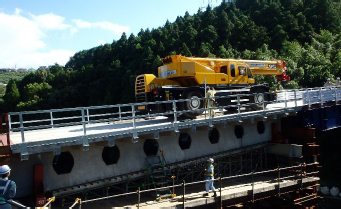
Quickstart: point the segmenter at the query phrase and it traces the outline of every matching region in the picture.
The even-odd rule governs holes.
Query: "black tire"
[[[267,101],[267,96],[263,93],[265,93],[265,89],[263,88],[257,88],[253,91],[250,93],[254,95],[250,95],[250,100],[249,98],[250,103],[256,103],[252,105],[251,104],[251,109],[254,110],[262,110],[263,108],[263,102]],[[265,102],[264,107],[266,107],[266,103]]]
[[[196,118],[196,116],[201,115],[203,112],[204,104],[204,100],[201,98],[204,98],[204,96],[201,92],[197,91],[193,91],[185,93],[184,98],[185,99],[195,99],[197,98],[199,100],[195,100],[187,101],[182,103],[182,110],[191,110],[191,112],[187,112],[183,115],[189,118]]]
[[[239,109],[237,108],[239,107],[226,107],[228,108],[223,108],[228,111],[233,112]]]

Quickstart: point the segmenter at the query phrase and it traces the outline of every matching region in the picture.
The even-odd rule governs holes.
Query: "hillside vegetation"
[[[19,81],[25,76],[29,73],[27,72],[0,72],[0,102],[2,102],[2,98],[4,95],[6,90],[6,86],[3,84],[6,84],[12,79],[18,80]]]
[[[286,60],[288,64],[288,73],[292,80],[287,83],[281,83],[286,88],[292,88],[321,86],[328,77],[334,79],[341,74],[341,5],[328,0],[307,0],[303,2],[285,1],[281,3],[259,3],[255,0],[238,0],[236,4],[222,4],[214,9],[207,7],[206,11],[199,11],[192,16],[187,13],[172,23],[167,20],[164,26],[154,29],[143,29],[137,34],[132,34],[128,36],[124,32],[119,40],[76,53],[63,68],[56,64],[46,69],[40,69],[27,75],[20,81],[11,80],[7,86],[7,90],[2,108],[6,111],[13,111],[43,109],[112,104],[134,102],[134,83],[137,75],[147,73],[157,74],[157,67],[161,65],[160,58],[173,54],[181,54],[187,56],[233,58],[256,59],[270,59],[274,58]],[[276,82],[274,77],[268,76],[264,77],[258,76],[258,82],[266,82],[272,85]]]

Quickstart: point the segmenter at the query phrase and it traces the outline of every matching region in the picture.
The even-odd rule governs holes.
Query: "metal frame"
[[[302,185],[305,181],[307,182],[306,177],[307,179],[309,175],[313,177],[319,173],[318,171],[314,172],[305,173],[304,178],[295,172],[283,173],[287,175],[280,175],[281,171],[291,170],[296,171],[294,170],[299,170],[303,168],[303,164],[300,165],[280,168],[263,171],[257,172],[252,172],[244,174],[237,175],[225,177],[220,177],[212,181],[219,181],[220,191],[222,190],[222,181],[230,181],[231,179],[242,178],[251,178],[251,189],[250,193],[253,194],[251,198],[253,203],[255,201],[254,194],[254,185],[259,183],[254,181],[254,176],[275,173],[279,177],[269,179],[268,182],[274,181],[278,181],[277,191],[278,189],[278,195],[280,196],[281,181],[288,179],[295,179],[300,178],[300,181],[296,183]],[[196,184],[204,183],[212,180],[204,180],[187,183],[183,180],[182,182],[175,185],[160,188],[143,190],[138,189],[137,191],[124,193],[122,194],[113,195],[102,197],[81,201],[81,199],[77,198],[71,208],[75,206],[79,203],[79,207],[84,204],[91,202],[109,199],[117,197],[132,195],[137,195],[137,202],[136,206],[140,208],[140,195],[143,193],[147,193],[152,191],[156,191],[162,189],[172,189],[175,187],[181,187],[183,191],[182,200],[183,207],[185,208],[186,192],[186,188],[198,185]],[[304,164],[304,167],[311,166],[315,166],[319,163],[311,163],[309,164]],[[222,204],[222,198],[220,192],[220,203]],[[295,175],[289,175],[293,173]]]

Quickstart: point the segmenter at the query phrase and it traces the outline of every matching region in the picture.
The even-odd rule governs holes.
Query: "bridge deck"
[[[159,132],[168,131],[173,131],[178,132],[179,129],[192,128],[198,126],[211,126],[215,124],[246,120],[251,120],[261,117],[275,116],[281,114],[300,111],[303,106],[310,106],[314,104],[318,104],[322,107],[325,102],[333,102],[337,103],[341,98],[341,88],[334,88],[330,89],[320,88],[317,89],[288,90],[278,93],[278,97],[275,103],[268,104],[264,110],[256,111],[250,111],[244,110],[244,105],[237,103],[240,108],[240,113],[233,113],[225,111],[215,115],[215,117],[201,116],[194,120],[173,120],[160,116],[150,120],[144,120],[143,117],[148,117],[148,115],[140,116],[135,116],[134,110],[138,104],[134,104],[76,108],[56,110],[47,110],[30,112],[10,113],[11,123],[11,129],[10,138],[13,144],[11,147],[13,153],[21,153],[23,159],[30,154],[53,151],[59,150],[61,146],[83,145],[86,151],[90,143],[104,141],[108,141],[110,146],[114,145],[115,139],[131,137],[135,143],[139,135],[154,134],[157,139]],[[35,121],[24,121],[23,118],[30,116],[35,116],[36,114],[41,116],[48,115],[48,118]],[[78,114],[68,118],[64,117],[54,118],[53,114],[62,113],[68,114],[75,111]],[[119,112],[115,110],[107,114],[89,114],[90,111],[105,111],[111,108],[116,108]],[[106,120],[95,119],[104,115],[108,116]],[[180,100],[178,101],[167,101],[170,106],[172,102],[184,102]],[[46,125],[29,126],[33,123]],[[126,116],[120,122],[122,114]],[[120,111],[125,108],[128,110],[124,112]],[[217,107],[215,107],[215,111],[219,112]],[[66,121],[71,119],[71,124]],[[58,122],[60,124],[53,124]]]
[[[294,102],[288,102],[286,109],[284,103],[269,104],[264,111],[252,111],[252,112],[242,109],[240,114],[234,113],[221,112],[217,111],[214,118],[208,118],[208,116],[199,116],[194,120],[179,120],[174,124],[174,120],[160,116],[150,120],[140,119],[136,120],[135,129],[131,120],[113,122],[86,124],[86,134],[84,134],[84,130],[82,125],[78,125],[62,127],[34,130],[28,130],[24,131],[24,135],[25,143],[22,143],[22,132],[10,132],[10,138],[13,144],[11,147],[14,154],[15,153],[30,154],[55,150],[55,146],[61,147],[59,146],[81,145],[79,144],[87,145],[92,142],[105,141],[111,139],[127,137],[133,137],[134,131],[138,137],[138,135],[166,131],[173,131],[176,129],[189,128],[195,126],[200,126],[231,121],[229,122],[262,117],[266,117],[273,115],[295,112],[301,109],[302,101],[298,102],[296,108]],[[38,147],[40,149],[34,149]]]

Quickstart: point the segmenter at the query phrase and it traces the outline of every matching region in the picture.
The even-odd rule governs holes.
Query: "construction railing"
[[[259,93],[255,94],[238,94],[221,97],[187,99],[153,102],[116,105],[109,105],[73,108],[20,112],[13,112],[9,113],[9,128],[10,132],[21,132],[22,143],[25,143],[25,131],[43,129],[80,125],[82,126],[82,134],[87,135],[88,127],[93,124],[104,123],[111,123],[118,122],[131,124],[126,128],[135,130],[139,127],[142,119],[146,118],[162,116],[173,118],[171,122],[176,125],[179,121],[177,116],[187,113],[205,114],[205,119],[212,119],[214,112],[223,112],[231,108],[237,111],[230,114],[236,114],[240,116],[251,110],[244,110],[244,108],[249,109],[252,105],[257,105],[259,114],[263,113],[264,117],[269,113],[282,109],[294,108],[306,106],[309,108],[313,105],[319,105],[322,107],[324,103],[329,102],[337,104],[341,98],[341,88],[310,88],[308,89],[299,89],[280,91],[276,92],[278,98],[273,101],[266,101],[264,98],[270,97],[271,92],[261,93],[261,98]],[[147,107],[153,105],[166,106],[171,111],[150,114],[141,112],[138,107],[141,106]],[[204,105],[206,100],[208,106],[202,105],[202,108],[189,110],[183,110],[180,108],[184,102],[190,102],[194,100]],[[227,98],[233,102],[231,105],[224,106],[212,105],[211,100],[227,99]],[[255,97],[254,102],[246,102],[245,98]],[[271,104],[275,106],[271,108],[265,108]]]
[[[241,178],[250,178],[250,182],[252,187],[251,191],[252,197],[250,198],[253,202],[256,200],[254,196],[254,186],[257,184],[261,184],[265,182],[271,182],[276,181],[278,185],[277,188],[277,195],[280,196],[281,194],[281,180],[300,179],[300,186],[302,190],[303,184],[303,179],[310,176],[312,177],[317,175],[320,171],[315,171],[315,167],[319,164],[317,162],[315,163],[305,164],[305,163],[295,166],[286,167],[273,169],[265,171],[258,172],[254,172],[246,174],[232,176],[226,177],[219,177],[212,181],[219,181],[220,204],[221,208],[223,199],[222,200],[223,181],[227,181],[232,179]],[[172,189],[173,193],[170,198],[174,198],[177,196],[174,192],[177,187],[182,188],[182,195],[181,197],[183,206],[185,209],[186,197],[186,188],[199,184],[205,183],[213,180],[205,180],[187,183],[183,180],[180,184],[175,185],[173,180],[173,185],[159,188],[143,190],[138,189],[137,191],[120,194],[108,196],[92,199],[82,201],[80,198],[77,198],[74,203],[71,207],[72,208],[78,205],[79,209],[84,204],[92,202],[110,199],[124,196],[135,195],[137,196],[136,201],[136,207],[139,208],[141,204],[141,194],[159,190]],[[259,182],[254,182],[254,176],[261,175],[272,174],[276,174],[274,179],[271,175],[268,180]],[[287,170],[293,170],[294,175],[286,175],[282,172]],[[307,169],[307,167],[311,167],[311,169]],[[190,197],[193,199],[193,196]]]
[[[52,198],[48,198],[46,204],[42,207],[44,208],[49,207],[47,208],[51,208],[52,201],[53,203],[55,201],[55,197],[50,197]]]

